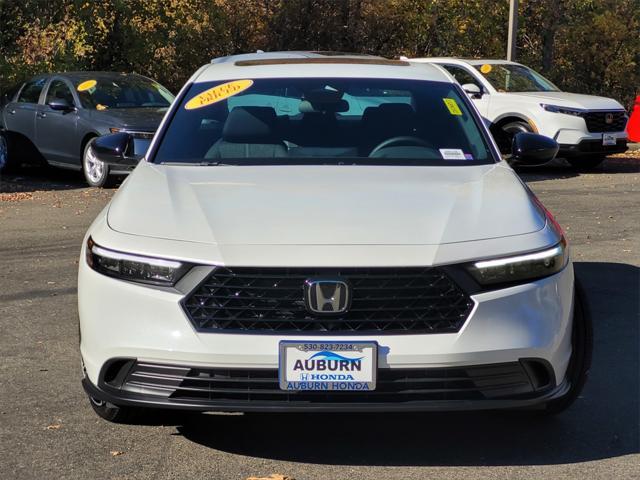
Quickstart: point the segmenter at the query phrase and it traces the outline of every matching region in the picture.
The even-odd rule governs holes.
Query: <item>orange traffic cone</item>
[[[634,107],[627,125],[627,130],[629,141],[634,142],[640,142],[640,95],[636,96]]]

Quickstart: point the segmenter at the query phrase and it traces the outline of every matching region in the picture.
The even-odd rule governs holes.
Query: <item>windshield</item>
[[[157,163],[234,164],[279,163],[362,163],[365,158],[374,163],[402,161],[467,164],[494,163],[488,145],[466,103],[454,85],[447,83],[392,79],[318,78],[278,78],[274,79],[243,79],[221,82],[200,83],[192,85],[174,114],[153,160]]]
[[[514,64],[495,64],[488,63],[474,66],[491,84],[498,92],[533,92],[560,91],[551,81],[526,66]]]
[[[175,97],[165,88],[156,82],[140,76],[124,75],[120,77],[91,79],[79,81],[76,86],[79,97],[84,108],[102,110],[110,109],[152,107],[160,108],[169,106]]]

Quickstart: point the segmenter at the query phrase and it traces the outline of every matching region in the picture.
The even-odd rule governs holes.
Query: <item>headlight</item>
[[[173,286],[192,266],[183,262],[137,255],[107,249],[96,244],[93,240],[89,238],[86,251],[86,259],[89,266],[94,270],[102,274],[134,282],[163,286]]]
[[[555,113],[560,113],[575,116],[582,116],[585,114],[585,110],[574,108],[560,106],[549,104],[545,104],[541,103],[540,106],[547,111]]]
[[[564,236],[559,243],[553,247],[545,250],[509,257],[479,261],[468,266],[468,270],[478,283],[485,285],[493,284],[519,282],[541,278],[554,274],[560,271],[567,265],[569,256],[566,242]]]

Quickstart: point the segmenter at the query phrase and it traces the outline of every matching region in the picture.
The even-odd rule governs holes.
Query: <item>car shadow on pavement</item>
[[[556,159],[546,165],[537,167],[520,167],[515,170],[521,178],[528,183],[553,179],[560,179],[571,178],[586,174],[603,175],[610,175],[640,172],[640,158],[626,157],[609,157],[602,165],[586,171],[580,171],[573,168],[564,159]]]
[[[337,465],[420,466],[539,465],[583,462],[631,454],[639,451],[640,342],[638,317],[640,302],[640,269],[632,265],[609,263],[575,263],[576,273],[584,285],[594,323],[595,348],[590,378],[580,398],[569,410],[559,416],[550,418],[523,413],[509,412],[498,413],[486,412],[446,414],[293,414],[193,415],[178,428],[178,433],[193,442],[226,452],[255,457],[299,462]]]
[[[90,188],[85,181],[82,172],[78,171],[37,165],[29,165],[7,174],[0,174],[0,193],[29,192],[44,191],[67,190]]]

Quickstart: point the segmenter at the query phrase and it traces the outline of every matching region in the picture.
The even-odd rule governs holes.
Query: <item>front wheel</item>
[[[82,162],[82,168],[86,182],[92,187],[105,187],[109,185],[110,181],[109,168],[110,167],[96,157],[91,146],[93,139],[88,141],[84,148]]]
[[[546,403],[543,413],[553,415],[560,413],[570,407],[578,397],[582,390],[587,379],[591,364],[593,344],[593,336],[592,321],[587,308],[585,295],[580,282],[576,280],[574,291],[574,310],[572,334],[572,353],[565,379],[570,383],[570,390],[561,397],[550,401]]]
[[[134,423],[141,417],[144,410],[139,408],[118,406],[102,400],[89,396],[91,406],[98,416],[110,422],[117,423]]]
[[[17,163],[14,158],[8,135],[5,133],[0,132],[0,172],[7,172],[17,167]]]
[[[501,153],[504,154],[510,154],[511,152],[513,139],[516,134],[521,133],[531,133],[534,131],[526,121],[512,121],[501,126],[495,138]]]
[[[567,159],[568,163],[575,169],[581,171],[586,171],[591,170],[602,164],[605,160],[607,156],[601,155],[596,155],[594,156],[584,156],[572,158]]]

